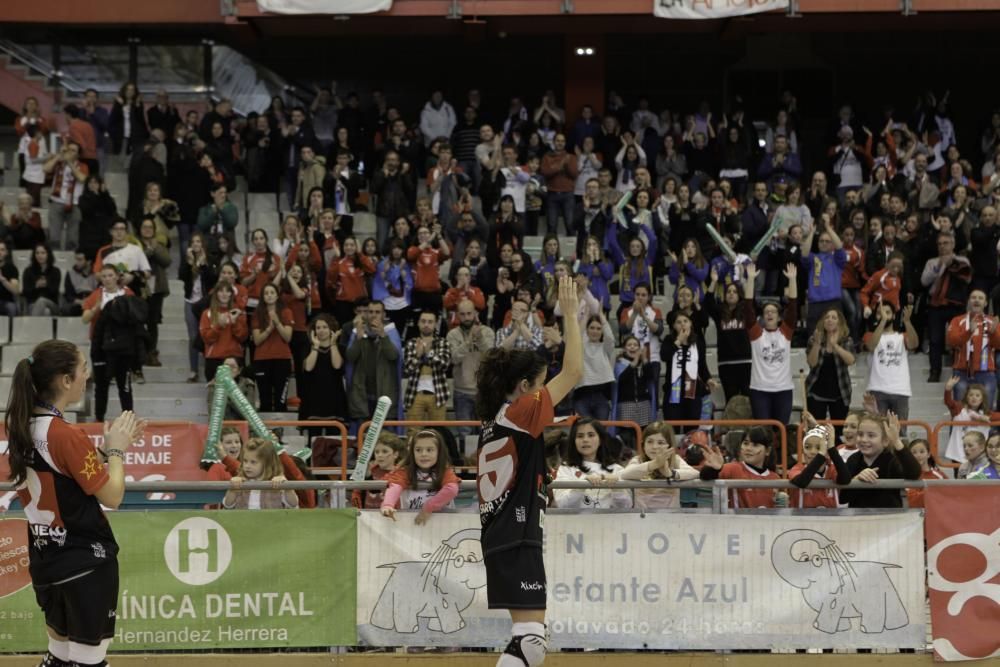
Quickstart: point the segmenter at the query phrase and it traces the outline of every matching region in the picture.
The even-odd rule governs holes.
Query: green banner
[[[271,511],[117,512],[108,514],[120,547],[120,595],[113,651],[337,646],[356,644],[356,512],[352,510],[275,510]],[[36,603],[27,572],[27,529],[23,518],[0,519],[0,652],[42,651],[47,644],[43,616]]]

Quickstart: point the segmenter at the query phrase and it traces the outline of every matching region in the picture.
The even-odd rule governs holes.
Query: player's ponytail
[[[34,447],[30,424],[37,401],[42,400],[51,403],[56,397],[53,385],[56,379],[64,375],[75,378],[77,372],[81,372],[78,348],[71,342],[60,340],[49,340],[37,345],[30,356],[20,360],[16,366],[6,409],[5,426],[7,434],[10,480],[19,485],[26,479],[27,468]]]
[[[486,420],[493,419],[509,395],[513,393],[521,380],[527,380],[530,384],[546,367],[546,360],[531,350],[511,350],[501,347],[490,349],[484,356],[476,373],[478,394],[476,400],[476,411],[480,419]]]

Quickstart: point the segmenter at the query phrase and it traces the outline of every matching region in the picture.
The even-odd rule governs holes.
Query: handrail
[[[431,427],[438,426],[453,427],[470,426],[479,427],[483,424],[477,420],[442,420],[417,422],[408,420],[385,420],[384,426],[423,427]],[[642,429],[636,422],[619,420],[599,420],[602,425],[629,428],[635,431],[638,444],[642,442]],[[570,427],[579,418],[576,414],[565,418],[561,418],[547,425],[546,428],[559,427]],[[366,432],[371,423],[370,420],[360,423],[356,437],[358,442],[363,441]]]
[[[923,428],[927,434],[927,439],[930,444],[929,450],[935,457],[937,461],[937,441],[936,434],[932,429],[929,423],[919,420],[908,420],[899,421],[901,426],[906,426],[913,425]],[[803,444],[805,433],[805,429],[801,427],[797,429],[796,442],[796,449],[797,461],[803,461]],[[826,424],[834,426],[841,426],[845,424],[847,420],[816,420],[820,424]]]
[[[52,64],[21,46],[9,40],[0,39],[0,53],[4,53],[19,64],[50,81],[55,80],[61,88],[74,95],[81,95],[88,89],[92,88],[100,94],[119,94],[120,83],[113,82],[108,84],[82,81],[72,76],[67,75],[64,71],[55,69]],[[199,84],[182,85],[165,83],[157,86],[172,96],[194,96],[201,100],[207,96],[217,101],[220,97],[215,91]],[[244,112],[234,109],[239,114],[245,116]]]
[[[718,479],[712,481],[694,480],[679,482],[663,480],[609,482],[600,485],[600,489],[697,488],[709,488],[738,489],[744,488],[785,489],[798,488],[786,480],[728,480]],[[231,483],[226,481],[167,481],[125,482],[125,490],[140,492],[200,491],[224,491],[232,488]],[[871,483],[864,483],[865,489],[901,489],[956,486],[1000,486],[1000,480],[985,479],[967,480],[948,479],[942,480],[917,480],[881,479]],[[384,480],[346,481],[303,480],[282,482],[280,488],[291,490],[384,490],[387,485]],[[586,481],[553,481],[549,488],[558,489],[588,489],[596,487]],[[838,485],[829,480],[816,480],[810,484],[810,489],[858,489],[862,484]],[[243,481],[239,487],[243,490],[274,490],[273,482],[259,482]],[[476,481],[465,480],[460,482],[460,489],[470,491],[476,489]],[[0,492],[14,491],[18,487],[12,483],[5,482],[0,485]],[[419,484],[418,488],[430,488],[430,484]]]
[[[341,463],[340,470],[341,480],[347,480],[347,442],[349,438],[348,428],[342,422],[334,420],[265,420],[264,424],[269,427],[282,428],[282,427],[303,428],[334,428],[340,431],[341,437]],[[226,420],[222,424],[235,426],[246,423],[242,420]],[[324,472],[319,474],[329,474]],[[159,424],[164,422],[155,422]]]
[[[67,76],[62,72],[55,69],[52,65],[25,48],[9,40],[0,39],[0,50],[21,64],[50,80],[57,79],[62,87],[72,92],[82,93],[88,86],[74,78]]]
[[[956,421],[951,420],[945,421],[937,422],[933,429],[933,433],[932,452],[939,467],[944,467],[956,469],[960,468],[961,464],[952,462],[942,463],[938,456],[938,450],[939,434],[942,428],[947,426],[980,427],[989,427],[1000,426],[1000,422],[996,422],[992,421],[988,423],[968,421]]]

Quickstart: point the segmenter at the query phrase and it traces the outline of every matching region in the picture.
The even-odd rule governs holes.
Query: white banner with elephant
[[[714,515],[678,513],[615,514],[550,514],[546,518],[547,621],[551,648],[767,649],[786,648],[913,648],[925,644],[923,522],[918,513],[841,516]],[[501,646],[509,636],[510,620],[506,611],[488,610],[477,514],[436,514],[423,526],[414,525],[415,514],[399,513],[396,523],[374,512],[363,512],[358,525],[358,633],[361,643],[376,646]]]

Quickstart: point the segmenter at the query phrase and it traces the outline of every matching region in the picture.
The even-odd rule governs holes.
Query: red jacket
[[[457,307],[462,300],[467,298],[472,302],[477,311],[483,311],[486,307],[486,299],[481,289],[471,285],[466,292],[455,287],[449,288],[444,296],[443,303],[445,310],[448,312],[449,328],[453,328],[459,324],[457,316]]]
[[[241,264],[239,275],[241,281],[250,276],[255,269],[259,271],[254,282],[247,286],[248,299],[259,299],[263,286],[277,275],[281,267],[281,259],[269,250],[264,253],[250,253],[245,256]],[[272,257],[267,273],[262,270],[267,253]]]
[[[952,348],[954,356],[953,369],[972,373],[982,371],[995,372],[994,354],[1000,347],[1000,325],[996,317],[985,315],[979,316],[981,320],[970,314],[966,313],[953,318],[947,327],[946,340],[947,346]],[[983,327],[988,324],[992,329],[987,335]]]
[[[333,300],[351,303],[368,296],[366,277],[374,274],[376,268],[370,257],[357,253],[351,257],[343,257],[333,260],[327,270],[326,283],[327,292]]]
[[[200,334],[205,346],[205,359],[224,359],[230,357],[242,358],[244,353],[243,345],[248,335],[246,315],[242,313],[235,321],[223,326],[211,324],[211,307],[202,313],[199,329]]]
[[[414,268],[414,291],[439,293],[441,286],[439,272],[440,263],[443,257],[439,249],[431,247],[422,250],[419,246],[411,246],[407,252],[407,259]]]
[[[855,246],[845,247],[845,251],[847,254],[847,262],[844,267],[842,274],[842,287],[848,289],[858,289],[864,286],[867,277],[865,274],[865,256],[864,251]]]
[[[901,308],[900,295],[902,282],[900,277],[891,275],[885,267],[875,272],[860,291],[860,301],[863,307],[870,307],[874,310],[882,302],[891,304],[897,313]]]
[[[548,152],[542,159],[540,170],[546,181],[548,191],[564,193],[574,191],[576,179],[578,175],[578,162],[575,155],[564,151],[560,152]]]
[[[322,267],[322,257],[318,246],[313,241],[309,241],[309,247],[310,251],[308,263],[309,270],[314,274],[320,271]],[[289,251],[285,261],[285,267],[286,271],[292,267],[298,260],[298,254],[297,247]]]

